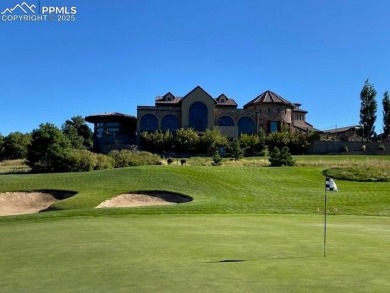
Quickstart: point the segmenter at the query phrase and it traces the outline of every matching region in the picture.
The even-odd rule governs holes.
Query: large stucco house
[[[307,111],[300,109],[301,104],[290,102],[273,92],[268,90],[256,97],[239,109],[236,101],[222,94],[214,98],[199,86],[198,86],[183,97],[178,97],[169,92],[162,96],[156,97],[154,106],[137,106],[137,132],[138,134],[144,131],[169,130],[173,132],[181,128],[192,128],[200,133],[209,128],[218,127],[223,134],[231,138],[236,138],[243,134],[252,134],[257,132],[261,127],[266,133],[279,132],[283,124],[288,125],[292,131],[309,132],[314,130],[313,126],[306,121],[306,117]]]
[[[200,133],[212,127],[218,127],[224,135],[230,138],[237,138],[242,134],[253,134],[258,132],[261,127],[267,134],[281,130],[282,125],[287,125],[291,131],[307,132],[316,131],[306,120],[307,111],[300,109],[300,104],[291,102],[271,91],[266,91],[251,100],[240,109],[234,99],[222,94],[214,98],[199,86],[198,86],[183,97],[178,97],[169,92],[156,98],[153,106],[137,106],[137,117],[115,112],[92,115],[85,117],[86,121],[94,124],[94,144],[96,151],[106,153],[114,149],[129,148],[137,142],[137,138],[143,131],[152,132],[157,130],[174,132],[181,128],[192,128]]]

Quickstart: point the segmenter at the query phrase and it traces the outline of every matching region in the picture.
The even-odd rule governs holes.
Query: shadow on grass
[[[321,257],[322,259],[322,256],[318,255],[314,256],[292,256],[272,257],[264,257],[253,259],[225,259],[223,260],[204,262],[207,263],[211,264],[216,263],[239,263],[249,261],[253,261],[272,260],[283,260],[298,259],[317,258]]]

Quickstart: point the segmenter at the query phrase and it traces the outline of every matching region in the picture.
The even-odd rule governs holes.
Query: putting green
[[[222,292],[390,292],[390,232],[390,217],[329,216],[328,223],[327,257],[323,257],[323,219],[321,215],[128,215],[112,217],[80,217],[45,219],[0,223],[0,264],[1,268],[0,281],[2,292]]]

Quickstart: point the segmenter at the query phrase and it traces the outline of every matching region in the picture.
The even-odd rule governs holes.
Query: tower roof
[[[283,98],[277,94],[269,90],[267,90],[248,103],[243,106],[244,109],[248,107],[249,106],[257,104],[282,104],[294,107],[294,105],[290,102]]]

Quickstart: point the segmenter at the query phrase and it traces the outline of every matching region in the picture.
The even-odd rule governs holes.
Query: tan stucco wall
[[[212,128],[214,125],[214,113],[215,103],[213,99],[206,93],[199,88],[196,88],[195,90],[188,95],[182,100],[181,117],[181,127],[186,128],[190,127],[189,126],[189,109],[192,104],[196,102],[201,102],[205,104],[208,110],[208,118],[207,122],[208,122],[207,128]]]
[[[216,128],[220,129],[221,133],[229,138],[238,138],[238,126],[219,126]]]

